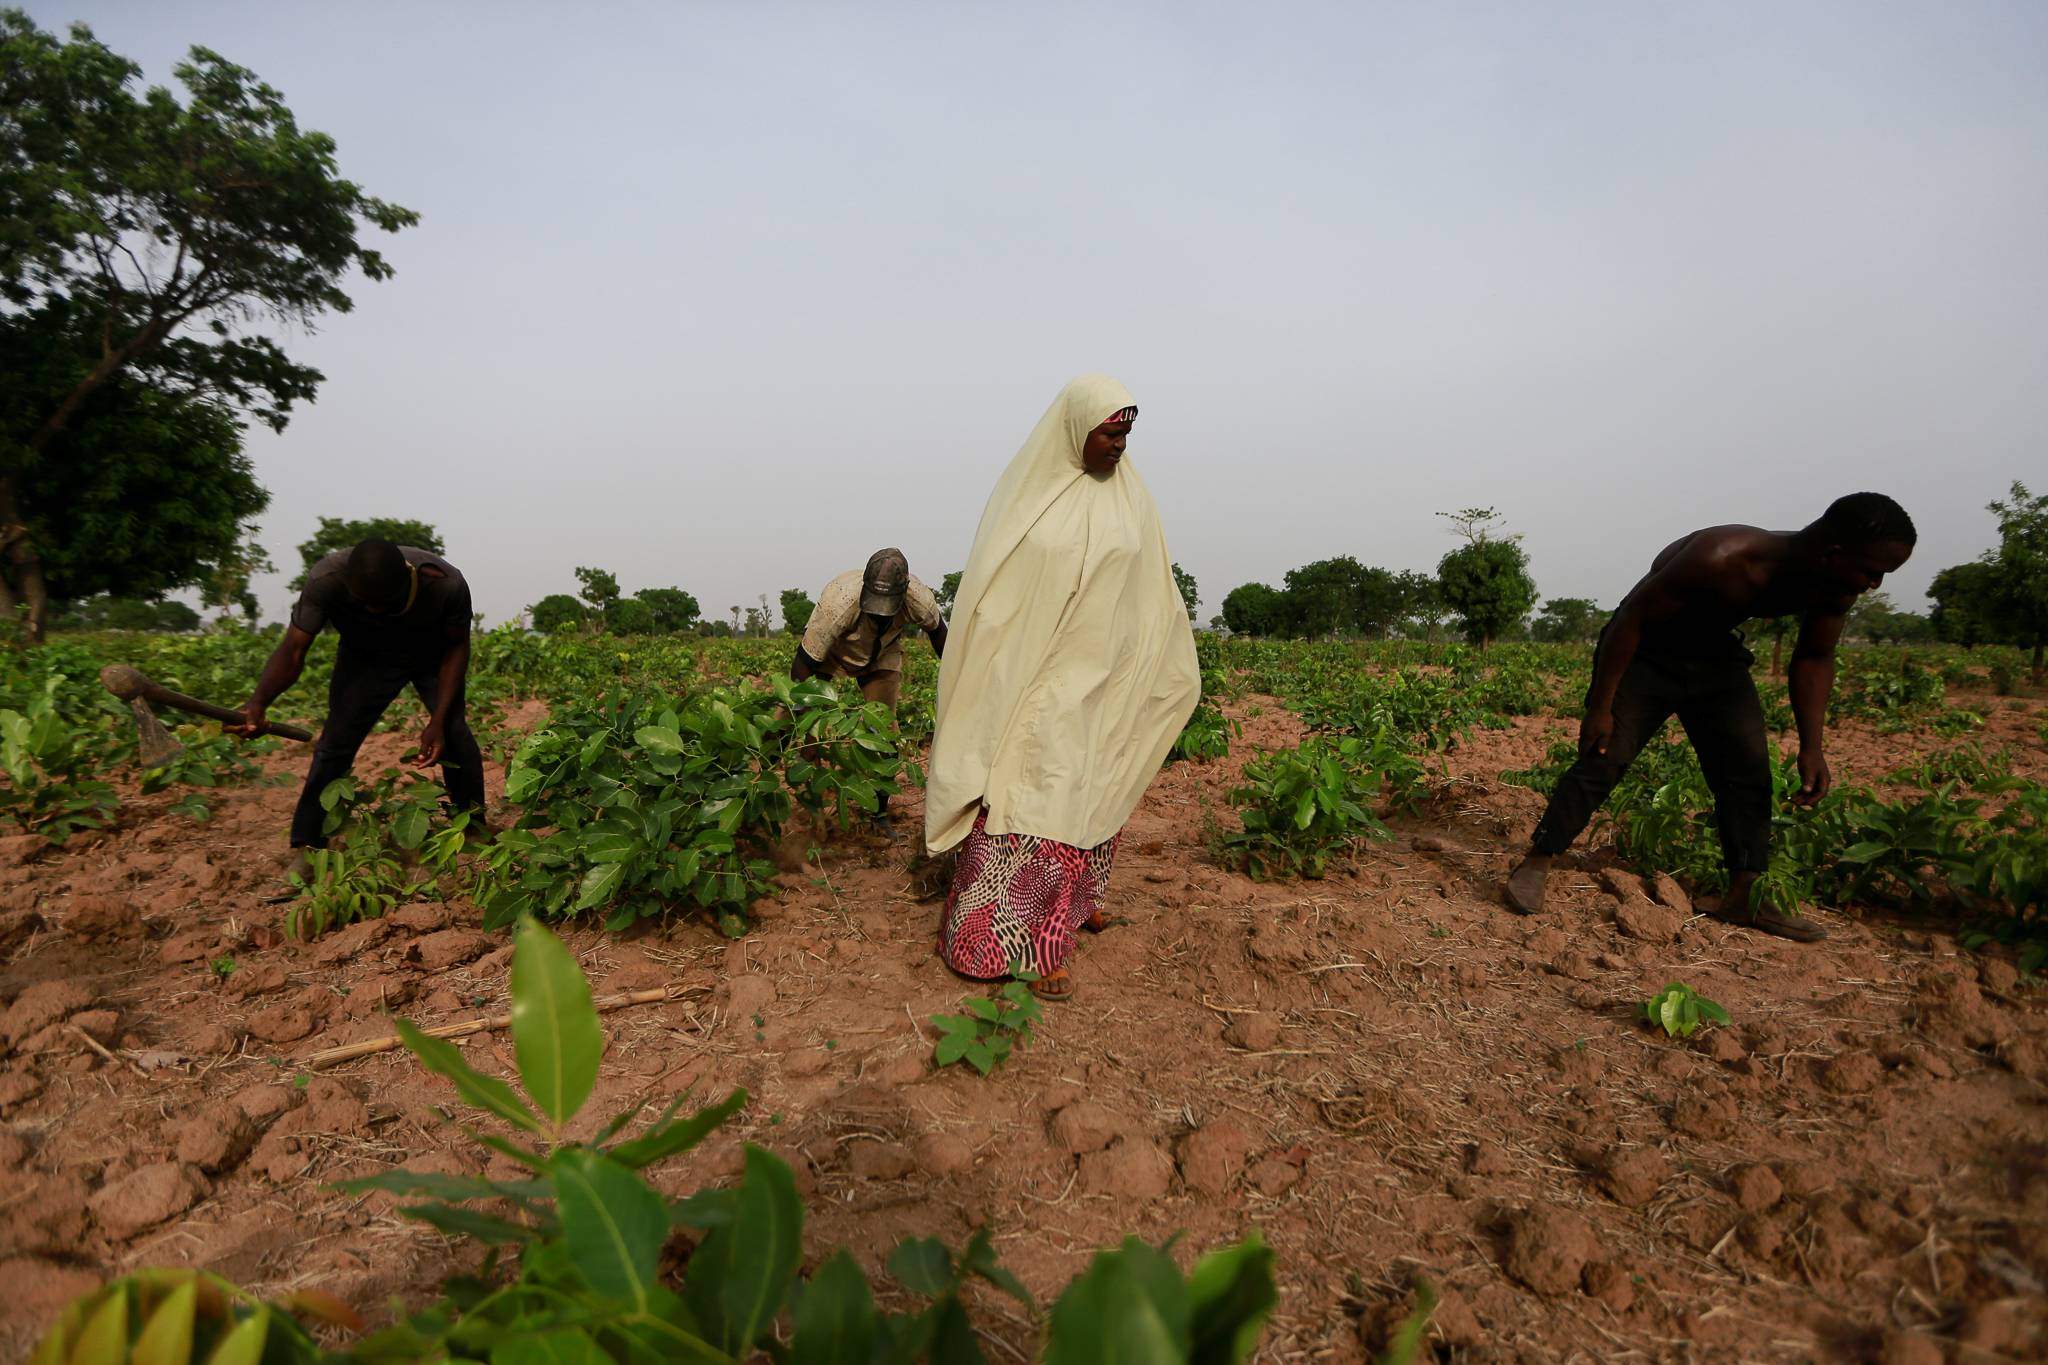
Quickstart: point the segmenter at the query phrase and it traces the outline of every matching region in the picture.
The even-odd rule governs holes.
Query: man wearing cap
[[[935,654],[943,655],[947,627],[933,591],[909,573],[906,556],[892,547],[875,552],[863,570],[849,571],[833,579],[822,591],[792,663],[790,676],[798,682],[812,676],[856,680],[866,699],[894,706],[900,695],[903,668],[902,635],[907,626],[922,627],[928,633]]]
[[[300,677],[315,635],[330,624],[341,640],[329,687],[328,710],[290,828],[294,871],[304,870],[304,850],[325,846],[321,793],[332,780],[349,775],[361,744],[397,695],[410,684],[430,714],[420,737],[416,766],[439,764],[452,807],[472,811],[471,829],[481,833],[485,795],[480,747],[466,720],[464,697],[470,652],[471,595],[463,575],[451,564],[432,552],[374,539],[324,557],[311,569],[284,636],[268,660],[238,725],[223,727],[246,737],[260,733],[268,706]]]
[[[933,591],[909,573],[906,557],[898,548],[877,550],[863,570],[849,571],[833,579],[823,590],[793,659],[789,676],[798,682],[813,676],[855,680],[867,700],[884,703],[893,709],[899,700],[904,666],[902,635],[908,626],[922,627],[928,634],[934,653],[942,656],[948,630]],[[883,796],[875,819],[886,818],[887,795]]]

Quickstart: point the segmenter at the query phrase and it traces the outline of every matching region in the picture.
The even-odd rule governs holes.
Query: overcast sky
[[[302,123],[334,135],[344,175],[423,214],[420,227],[380,242],[398,273],[287,349],[326,372],[317,405],[248,443],[273,500],[262,529],[281,566],[320,515],[412,515],[435,523],[493,621],[601,564],[632,589],[682,585],[713,615],[792,585],[810,590],[890,543],[930,582],[961,565],[994,478],[1068,376],[1103,369],[1125,380],[1142,409],[1131,451],[1161,505],[1172,551],[1203,585],[1206,620],[1229,588],[1329,554],[1424,570],[1453,544],[1433,512],[1490,503],[1524,535],[1542,592],[1615,601],[1665,542],[1704,523],[1803,524],[1838,493],[1869,487],[1899,496],[1921,526],[1921,550],[1892,586],[1915,609],[1931,574],[1989,544],[1988,502],[2017,476],[2048,484],[2048,4],[2022,3],[1020,5],[30,2],[46,27],[81,19],[160,82],[189,45],[209,45],[281,89]],[[287,607],[283,574],[263,586],[268,616]]]

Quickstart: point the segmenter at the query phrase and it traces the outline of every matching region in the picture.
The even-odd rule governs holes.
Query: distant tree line
[[[1242,584],[1225,596],[1216,624],[1236,634],[1298,638],[1337,636],[1380,638],[1397,635],[1436,635],[1445,619],[1454,620],[1465,638],[1482,646],[1529,630],[1536,638],[1564,641],[1593,639],[1605,618],[1591,599],[1557,598],[1546,602],[1532,626],[1527,621],[1539,597],[1519,535],[1507,533],[1492,508],[1470,508],[1443,515],[1463,543],[1443,556],[1434,575],[1366,565],[1349,555],[1319,560],[1288,572],[1279,589],[1263,583]]]

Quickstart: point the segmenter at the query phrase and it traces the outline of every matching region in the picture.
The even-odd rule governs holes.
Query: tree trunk
[[[4,544],[6,562],[11,568],[0,605],[9,619],[15,619],[22,604],[28,608],[26,631],[29,643],[42,643],[48,604],[48,593],[41,563],[27,528],[19,515],[12,478],[0,478],[0,544]]]

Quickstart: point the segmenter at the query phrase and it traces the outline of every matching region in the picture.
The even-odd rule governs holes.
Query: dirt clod
[[[83,939],[116,939],[137,937],[144,932],[139,909],[132,901],[125,897],[110,895],[80,895],[74,897],[69,910],[62,919],[62,928],[68,935]]]
[[[1615,912],[1615,926],[1626,937],[1653,944],[1670,943],[1677,938],[1682,927],[1684,917],[1677,911],[1657,904],[1638,896],[1624,902]]]
[[[1738,1206],[1745,1212],[1754,1213],[1766,1211],[1776,1205],[1783,1196],[1784,1188],[1779,1178],[1768,1165],[1752,1164],[1739,1168],[1733,1175],[1732,1183]]]
[[[1225,1040],[1236,1047],[1249,1051],[1267,1051],[1277,1046],[1281,1033],[1281,1027],[1277,1019],[1268,1013],[1239,1015],[1225,1031]]]
[[[1128,1123],[1094,1101],[1082,1100],[1060,1110],[1052,1119],[1051,1136],[1059,1149],[1070,1154],[1078,1155],[1102,1150],[1129,1127]]]
[[[1828,1061],[1821,1069],[1821,1083],[1826,1090],[1839,1095],[1861,1094],[1874,1089],[1882,1079],[1884,1073],[1882,1064],[1869,1052],[1856,1051],[1842,1054]]]
[[[94,1216],[110,1238],[122,1242],[186,1210],[204,1193],[201,1180],[191,1168],[180,1162],[159,1162],[142,1168],[96,1193],[89,1203]]]
[[[1586,1266],[1599,1257],[1600,1245],[1590,1225],[1579,1216],[1552,1205],[1538,1203],[1510,1218],[1509,1242],[1505,1268],[1512,1277],[1538,1293],[1555,1296],[1578,1291]]]
[[[407,958],[429,972],[442,972],[470,962],[491,950],[494,941],[479,931],[459,928],[451,928],[428,934],[414,942],[407,951]]]
[[[75,981],[46,981],[27,987],[0,1018],[0,1037],[12,1047],[45,1028],[91,1006],[94,997],[87,987]]]
[[[852,1173],[861,1179],[883,1181],[899,1179],[911,1173],[916,1164],[910,1151],[901,1145],[891,1142],[862,1141],[852,1144],[848,1164]]]
[[[1735,1132],[1739,1119],[1739,1109],[1733,1097],[1726,1095],[1708,1096],[1694,1093],[1682,1096],[1673,1108],[1672,1127],[1685,1135],[1710,1140],[1724,1140]]]
[[[1178,1143],[1179,1167],[1183,1182],[1189,1189],[1211,1195],[1221,1194],[1233,1185],[1242,1171],[1253,1144],[1253,1137],[1241,1126],[1228,1120],[1218,1120],[1204,1125],[1184,1135]]]
[[[1607,1155],[1602,1168],[1603,1185],[1616,1202],[1629,1207],[1638,1207],[1654,1199],[1670,1175],[1669,1163],[1659,1153],[1644,1147],[1615,1149]]]
[[[1602,1303],[1615,1313],[1623,1313],[1633,1306],[1636,1296],[1631,1274],[1623,1267],[1607,1260],[1588,1263],[1582,1274],[1582,1284],[1587,1295]]]
[[[234,1108],[219,1108],[196,1114],[175,1125],[170,1134],[179,1160],[210,1174],[221,1172],[242,1160],[254,1145],[259,1131],[257,1123],[241,1110]]]
[[[964,1137],[950,1133],[927,1134],[918,1140],[914,1148],[914,1155],[919,1167],[928,1173],[942,1178],[964,1174],[972,1168],[974,1153],[972,1146]]]
[[[1170,1188],[1174,1169],[1172,1161],[1158,1144],[1145,1137],[1121,1137],[1105,1150],[1088,1154],[1080,1160],[1080,1180],[1082,1188],[1092,1193],[1110,1194],[1126,1200],[1150,1200],[1163,1196]]]

